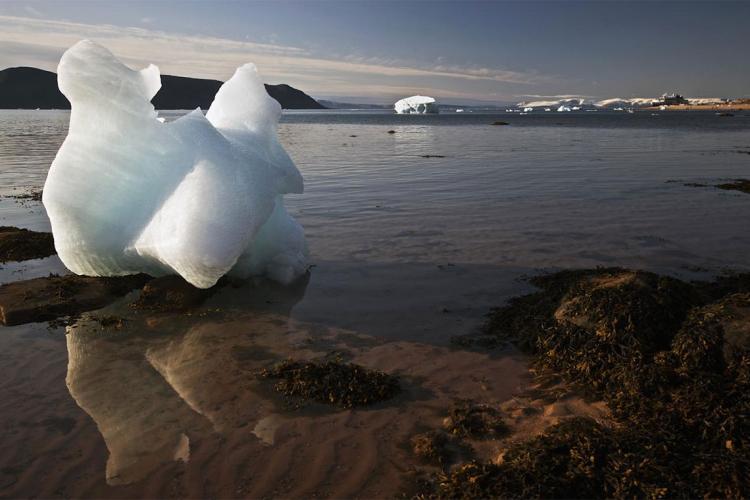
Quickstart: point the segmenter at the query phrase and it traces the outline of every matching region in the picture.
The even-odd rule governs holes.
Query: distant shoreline
[[[750,110],[750,103],[727,103],[725,104],[702,104],[690,105],[692,104],[684,105],[685,104],[677,105],[667,105],[666,109],[670,111],[703,111],[710,110],[723,112],[728,111],[733,111]],[[648,110],[659,110],[661,106],[649,106],[641,109]]]

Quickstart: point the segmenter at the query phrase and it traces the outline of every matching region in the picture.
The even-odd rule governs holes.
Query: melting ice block
[[[283,194],[303,192],[303,177],[278,141],[276,128],[282,107],[267,94],[254,65],[247,64],[237,69],[233,77],[221,87],[205,117],[198,109],[170,123],[161,122],[150,101],[161,86],[159,71],[154,64],[140,71],[130,70],[102,46],[83,40],[64,53],[58,68],[59,88],[72,104],[69,132],[49,171],[42,197],[49,216],[58,254],[65,265],[76,274],[110,276],[146,272],[155,276],[176,273],[197,287],[208,288],[226,273],[244,277],[261,274],[288,284],[306,270],[307,250],[302,228],[284,209]]]
[[[425,96],[416,95],[399,100],[395,103],[394,108],[397,114],[427,114],[425,113],[435,114],[439,112],[438,106],[436,101],[434,98]]]

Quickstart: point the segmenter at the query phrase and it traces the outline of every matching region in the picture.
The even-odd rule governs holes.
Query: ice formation
[[[439,112],[438,106],[436,101],[434,98],[425,96],[416,95],[399,100],[395,103],[394,108],[397,114],[435,114]]]
[[[285,212],[283,194],[303,192],[303,177],[278,141],[276,127],[282,109],[267,93],[254,65],[246,63],[220,88],[206,116],[198,109],[170,123],[161,122],[150,101],[161,86],[159,70],[154,64],[140,71],[130,70],[105,48],[90,41],[81,41],[64,53],[58,68],[58,86],[72,104],[69,132],[50,169],[43,191],[43,201],[50,219],[57,252],[64,264],[76,274],[110,276],[145,272],[155,276],[176,273],[197,287],[208,288],[227,273],[243,277],[261,274],[287,284],[306,270],[307,250],[302,227]]]

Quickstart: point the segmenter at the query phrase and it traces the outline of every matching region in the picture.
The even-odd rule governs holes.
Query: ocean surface
[[[417,116],[368,111],[332,111],[285,111],[279,129],[281,140],[305,176],[306,194],[287,197],[287,204],[305,228],[314,261],[467,264],[537,268],[606,265],[626,265],[679,273],[687,266],[713,270],[749,267],[750,195],[708,187],[691,187],[684,184],[714,184],[735,178],[750,177],[750,112],[724,118],[710,112],[566,113],[495,114],[491,113],[452,113]],[[0,111],[0,196],[41,188],[49,166],[65,135],[69,113],[62,111]],[[5,202],[0,207],[1,223],[43,228],[47,221],[37,208]],[[162,112],[169,121],[182,112]],[[509,126],[490,126],[495,121],[508,121]]]
[[[396,115],[384,111],[284,112],[279,128],[280,139],[305,177],[305,194],[286,196],[287,207],[305,228],[313,266],[308,277],[287,289],[260,280],[222,289],[194,314],[145,316],[130,309],[127,297],[97,313],[127,318],[123,331],[105,331],[87,315],[69,329],[40,323],[0,329],[0,496],[133,497],[393,496],[402,473],[413,461],[404,444],[417,426],[438,427],[451,401],[466,397],[492,404],[506,404],[531,384],[526,359],[518,352],[480,353],[449,348],[449,337],[473,331],[490,308],[532,288],[522,278],[537,273],[570,267],[623,266],[656,271],[687,279],[706,279],[721,272],[750,269],[750,194],[712,187],[728,180],[750,177],[750,112],[721,117],[709,112],[576,113]],[[255,370],[282,359],[331,355],[402,376],[405,392],[395,402],[359,412],[322,410],[284,411],[252,375]],[[50,230],[41,203],[13,197],[42,188],[50,164],[65,136],[69,114],[61,111],[0,111],[0,224]],[[0,266],[1,283],[67,272],[57,257]],[[498,451],[485,443],[487,458]],[[181,112],[160,113],[169,121]]]

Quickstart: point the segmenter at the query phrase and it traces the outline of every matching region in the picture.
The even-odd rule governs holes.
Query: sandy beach
[[[439,428],[447,410],[458,400],[467,399],[503,408],[513,432],[508,439],[523,439],[573,415],[607,416],[604,406],[583,402],[578,396],[557,394],[553,403],[538,394],[525,357],[513,349],[482,353],[406,341],[386,342],[351,330],[292,320],[287,316],[294,297],[267,307],[246,307],[242,314],[215,307],[222,297],[217,296],[187,317],[134,313],[125,300],[84,317],[65,331],[48,331],[44,324],[7,328],[1,339],[3,355],[3,418],[0,486],[3,496],[131,497],[392,497],[401,490],[406,472],[423,466],[409,451],[409,437],[424,429]],[[292,410],[254,375],[259,369],[286,358],[316,358],[334,353],[358,364],[400,376],[403,392],[395,399],[367,409],[339,411],[315,403]],[[475,442],[475,458],[495,461],[506,445],[502,439]],[[104,329],[95,317],[125,317],[124,327]]]

